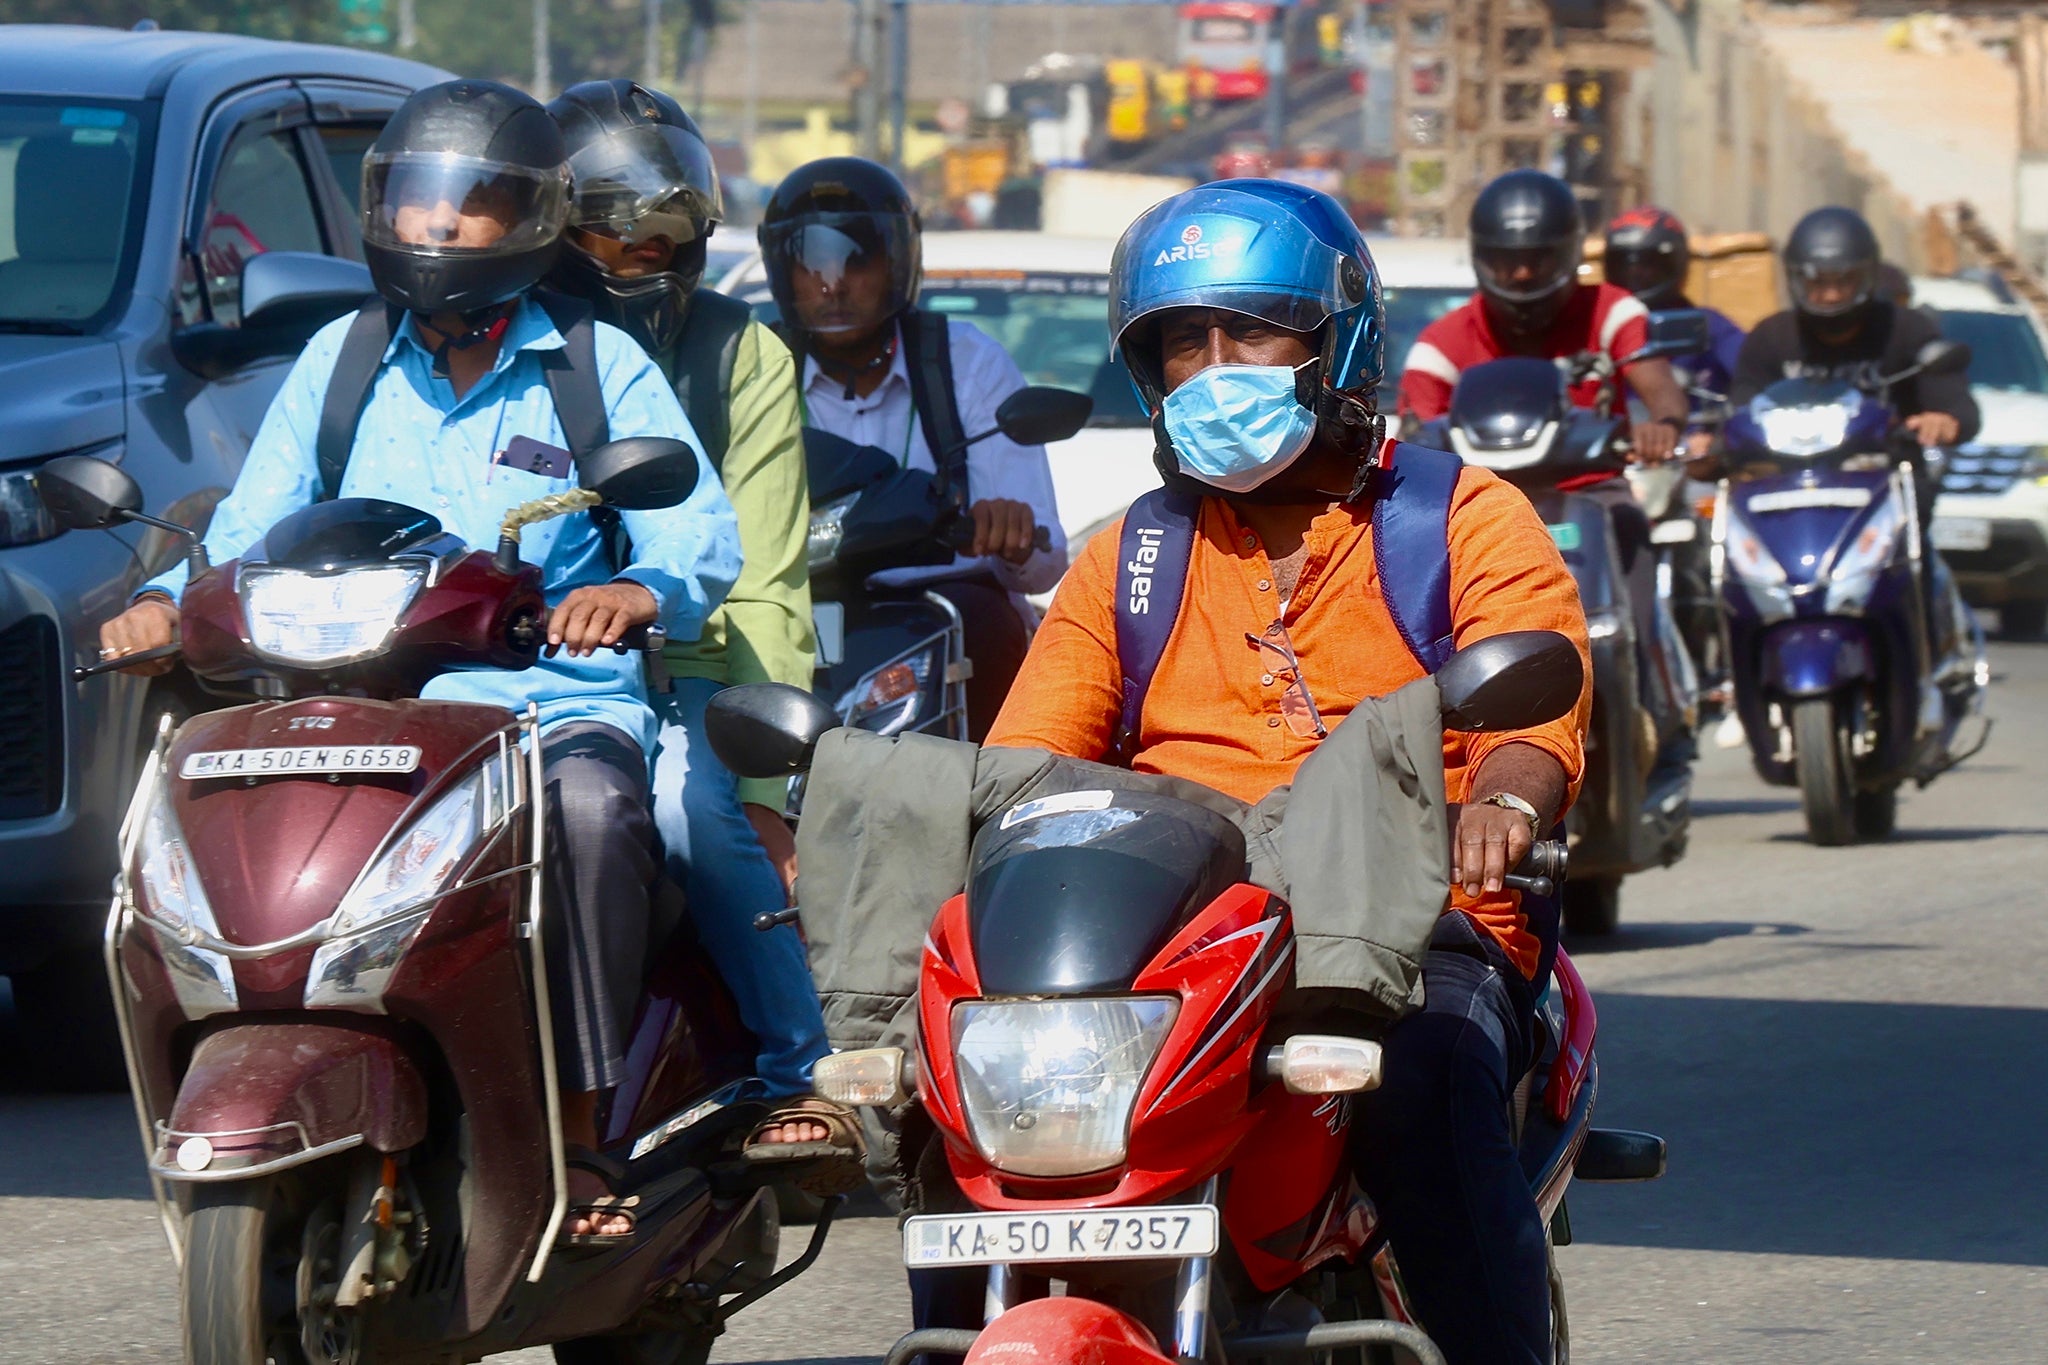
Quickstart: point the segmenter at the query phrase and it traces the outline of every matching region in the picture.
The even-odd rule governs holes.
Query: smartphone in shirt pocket
[[[494,459],[493,464],[551,479],[565,480],[569,478],[573,463],[570,451],[523,435],[513,437]]]

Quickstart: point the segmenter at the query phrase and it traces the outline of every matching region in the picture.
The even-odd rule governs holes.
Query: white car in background
[[[1982,418],[1982,429],[1971,443],[1952,452],[1945,463],[1930,536],[1971,604],[1999,608],[2002,633],[2011,638],[2038,638],[2048,624],[2048,351],[2041,322],[2029,309],[1992,288],[1972,280],[1915,277],[1913,303],[1934,313],[1947,336],[1969,343],[1973,353],[1969,374]]]

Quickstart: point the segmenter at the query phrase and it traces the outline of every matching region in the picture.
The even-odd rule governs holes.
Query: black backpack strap
[[[950,343],[950,326],[945,315],[910,309],[900,318],[900,333],[916,412],[937,470],[956,506],[965,508],[969,500],[967,451],[964,446],[968,435],[960,419]]]
[[[1456,455],[1402,442],[1390,445],[1373,510],[1375,563],[1382,596],[1405,645],[1428,673],[1436,673],[1454,649],[1447,524],[1462,463]]]
[[[325,393],[316,437],[316,460],[324,501],[337,498],[364,407],[401,317],[400,309],[374,300],[359,310],[345,333]]]
[[[720,472],[731,438],[729,403],[737,350],[753,314],[746,303],[701,287],[691,295],[688,312],[676,349],[675,390],[714,470]]]
[[[1121,685],[1120,717],[1114,738],[1113,761],[1127,768],[1138,747],[1144,699],[1174,628],[1183,599],[1197,528],[1200,499],[1159,488],[1149,491],[1133,503],[1123,519],[1119,550],[1115,626]]]
[[[586,454],[609,441],[608,417],[595,354],[595,324],[592,310],[586,302],[550,291],[535,290],[532,297],[566,341],[562,350],[542,355],[547,382],[572,457],[579,462]]]

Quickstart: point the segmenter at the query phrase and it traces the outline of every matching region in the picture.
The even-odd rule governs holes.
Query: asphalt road
[[[1703,765],[1692,854],[1680,866],[1629,883],[1620,934],[1577,955],[1600,1007],[1601,1122],[1662,1132],[1671,1142],[1671,1174],[1652,1186],[1577,1187],[1570,1200],[1577,1243],[1560,1252],[1580,1362],[2040,1362],[2048,1350],[2048,936],[2041,883],[2048,873],[2048,646],[1995,646],[1994,743],[1978,760],[1902,803],[1899,838],[1883,846],[1824,851],[1805,844],[1794,793],[1761,787],[1737,753],[1711,751]],[[122,1096],[51,1097],[0,1090],[0,1362],[161,1362],[177,1357],[172,1267],[145,1195],[130,1112]],[[714,1358],[722,1361],[871,1360],[907,1325],[892,1222],[872,1214],[843,1221],[815,1270],[737,1320]],[[546,1352],[500,1359],[545,1362]]]

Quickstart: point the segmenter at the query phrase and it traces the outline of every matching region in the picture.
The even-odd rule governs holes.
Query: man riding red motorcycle
[[[1136,771],[1188,778],[1250,803],[1283,785],[1355,707],[1434,671],[1451,649],[1508,630],[1559,630],[1585,652],[1587,631],[1567,569],[1528,500],[1489,473],[1383,439],[1374,401],[1384,372],[1380,284],[1364,239],[1328,196],[1275,182],[1237,180],[1186,192],[1149,211],[1124,236],[1111,271],[1111,330],[1155,425],[1164,491],[1136,504],[1123,530],[1094,537],[1065,580],[988,743],[1124,763]],[[1512,1089],[1531,1060],[1530,1013],[1543,946],[1503,879],[1567,806],[1582,770],[1587,691],[1565,716],[1545,725],[1482,735],[1444,734],[1444,776],[1453,811],[1452,897],[1425,959],[1425,1005],[1385,1033],[1385,1084],[1361,1102],[1354,1128],[1356,1169],[1399,1252],[1419,1317],[1452,1361],[1548,1360],[1552,1343],[1544,1229],[1509,1131]],[[1132,526],[1178,509],[1187,571],[1178,622],[1148,579],[1148,612],[1129,617]],[[1388,519],[1433,513],[1437,545],[1417,563],[1388,547],[1418,543]],[[1176,544],[1170,528],[1139,546]]]

